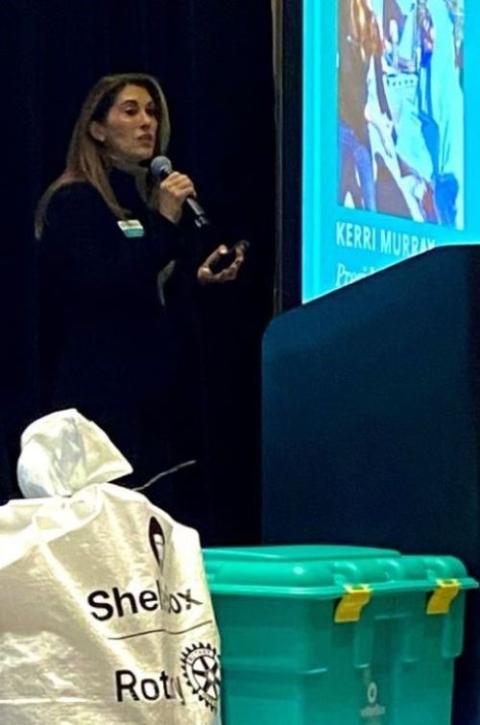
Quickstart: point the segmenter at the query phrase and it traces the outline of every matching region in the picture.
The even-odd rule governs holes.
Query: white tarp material
[[[21,437],[21,451],[17,468],[18,481],[20,489],[26,498],[31,498],[58,495],[62,496],[69,495],[91,484],[109,482],[133,472],[132,467],[100,427],[83,416],[75,408],[55,412],[41,418],[27,427]]]
[[[0,508],[0,724],[5,725],[177,725],[209,725],[214,722],[220,696],[219,639],[205,577],[198,533],[174,521],[168,514],[151,505],[143,495],[110,483],[94,483],[67,498],[59,496],[13,501]],[[31,470],[26,478],[34,480]]]

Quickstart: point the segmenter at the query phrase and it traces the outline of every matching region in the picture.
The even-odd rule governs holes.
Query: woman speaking
[[[147,172],[150,159],[166,151],[170,130],[168,108],[162,91],[155,78],[141,74],[125,74],[103,77],[89,93],[73,131],[64,172],[48,187],[37,208],[36,235],[40,241],[42,413],[74,406],[102,427],[133,465],[136,486],[177,462],[172,448],[179,386],[178,336],[159,292],[159,272],[171,269],[175,260],[188,258],[192,245],[183,220],[186,200],[197,195],[192,180],[185,174],[173,171],[159,183]],[[237,244],[234,261],[222,272],[214,273],[210,267],[226,250],[218,247],[193,273],[200,284],[234,280],[243,261],[243,248]]]

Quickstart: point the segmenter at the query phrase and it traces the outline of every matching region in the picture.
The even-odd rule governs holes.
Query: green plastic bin
[[[404,556],[393,550],[319,545],[208,549],[203,552],[222,642],[223,725],[429,725],[450,724],[454,660],[462,652],[465,590],[478,586],[458,559],[448,556]]]

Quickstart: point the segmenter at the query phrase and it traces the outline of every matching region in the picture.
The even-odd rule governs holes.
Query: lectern
[[[404,553],[453,554],[463,559],[472,575],[480,578],[480,247],[473,245],[439,247],[322,297],[275,319],[265,334],[263,356],[263,543],[290,543],[311,542],[379,546],[399,549]],[[466,652],[458,667],[455,723],[473,725],[480,722],[480,596],[472,595],[467,619]]]

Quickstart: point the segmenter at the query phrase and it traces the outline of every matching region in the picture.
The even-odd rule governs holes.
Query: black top
[[[169,423],[176,386],[176,341],[166,313],[160,302],[157,285],[157,273],[170,261],[180,256],[184,245],[180,229],[146,206],[139,194],[133,176],[115,169],[111,174],[112,187],[121,205],[130,211],[129,218],[138,220],[144,228],[144,236],[131,238],[125,235],[117,220],[96,189],[86,182],[77,182],[61,187],[53,196],[47,210],[45,230],[40,245],[41,295],[41,345],[43,412],[75,406],[85,415],[101,425],[130,460],[136,470],[152,475],[170,463]],[[146,452],[145,439],[152,435],[152,450]]]

